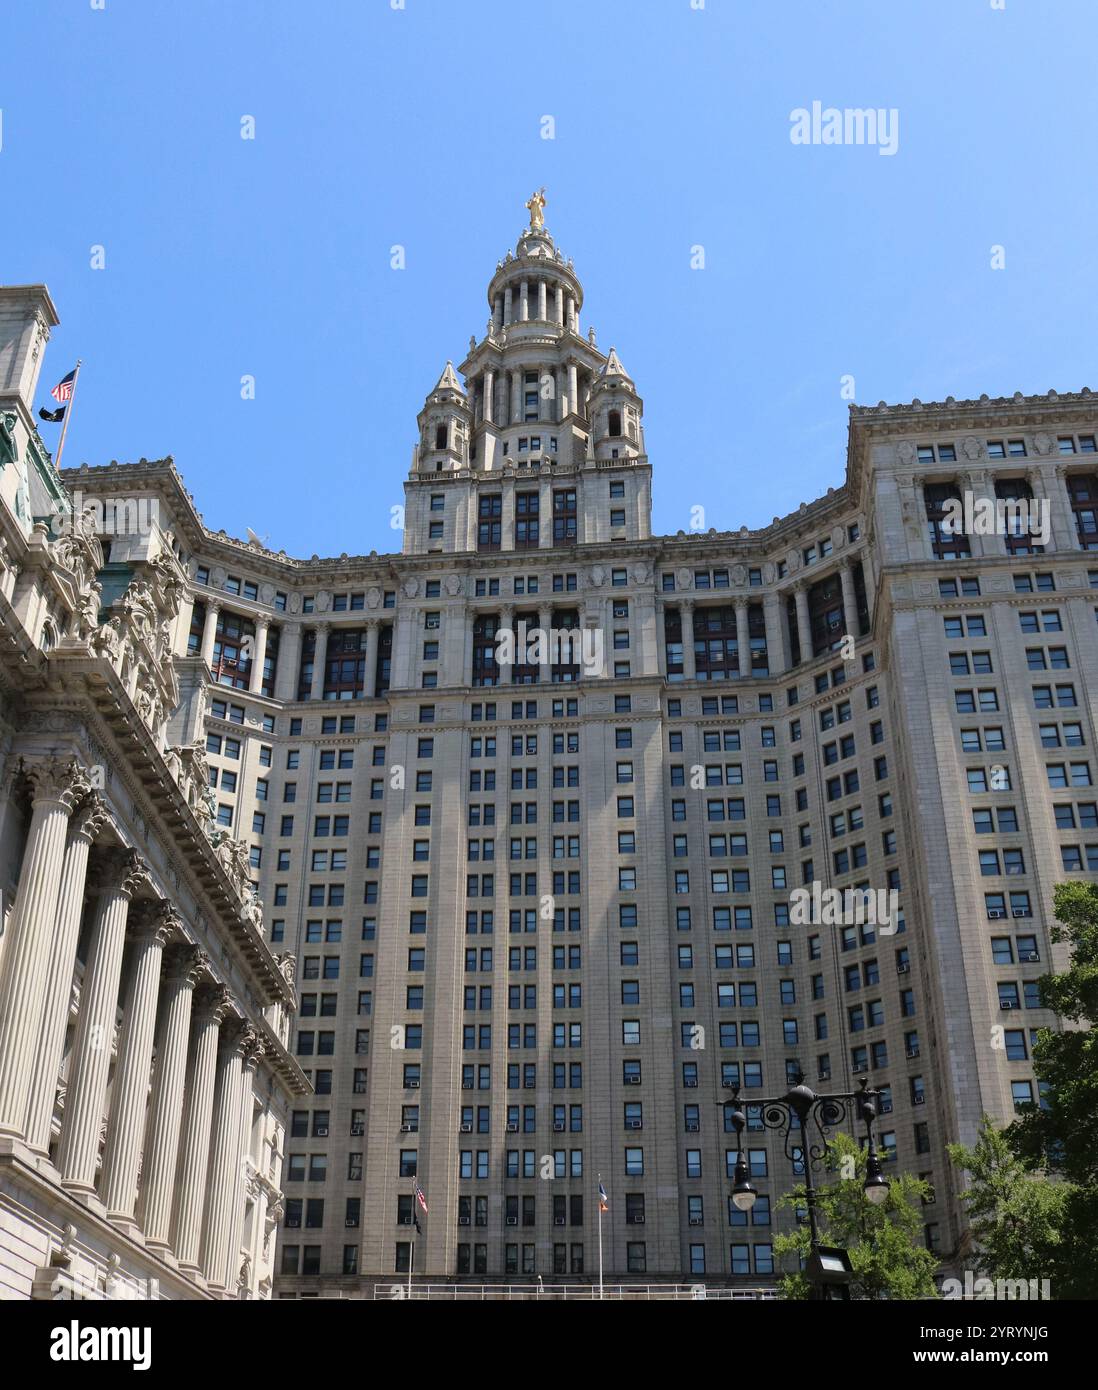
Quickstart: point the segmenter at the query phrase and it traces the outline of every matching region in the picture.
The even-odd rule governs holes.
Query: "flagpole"
[[[77,359],[73,377],[72,392],[66,406],[55,461],[55,470],[60,474],[62,454],[68,428],[74,406],[76,390],[82,359]]]
[[[602,1184],[601,1186],[601,1172],[598,1176],[599,1188],[598,1215],[598,1236],[599,1258],[599,1298],[601,1302],[604,1298],[603,1285],[603,1258],[602,1225],[603,1204],[601,1198]]]
[[[415,1242],[413,1236],[411,1243],[407,1288],[407,1296],[410,1301],[412,1295],[412,1271],[414,1263]]]

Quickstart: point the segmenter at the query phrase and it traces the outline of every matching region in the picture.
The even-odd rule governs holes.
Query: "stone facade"
[[[77,510],[53,469],[29,411],[50,326],[57,321],[44,288],[0,288],[0,895],[0,1298],[266,1298],[272,1290],[288,1112],[310,1089],[288,1048],[295,1001],[292,956],[272,954],[248,868],[248,850],[215,826],[209,806],[203,710],[204,687],[175,655],[188,583],[171,533],[157,526],[118,545],[99,534],[93,508]]]
[[[973,1140],[982,1111],[1006,1120],[1034,1088],[1030,1030],[1057,1022],[1037,1006],[1031,983],[1063,959],[1048,939],[1053,883],[1098,867],[1090,749],[1098,562],[1092,558],[1098,397],[1081,394],[851,409],[845,482],[763,529],[652,536],[642,402],[620,359],[579,329],[582,286],[538,218],[497,267],[488,289],[489,324],[457,372],[448,364],[420,414],[400,554],[300,560],[208,531],[170,460],[66,472],[65,486],[87,499],[153,498],[175,562],[143,582],[180,582],[169,674],[147,683],[148,711],[101,720],[139,744],[164,719],[178,764],[136,789],[178,799],[183,822],[205,813],[226,833],[192,892],[251,881],[266,908],[242,926],[299,962],[294,1050],[315,1094],[290,1104],[277,1296],[371,1296],[412,1277],[485,1283],[595,1279],[598,1176],[611,1197],[604,1228],[607,1279],[768,1285],[779,1198],[797,1180],[781,1142],[750,1110],[746,1143],[761,1200],[746,1226],[728,1204],[733,1141],[718,1106],[738,1084],[745,1103],[782,1092],[800,1068],[817,1091],[885,1088],[878,1135],[892,1166],[931,1178],[924,1237],[950,1268],[965,1254],[965,1228],[945,1143]],[[937,522],[950,493],[1047,501],[1052,528],[1042,551],[1020,535],[949,536]],[[792,894],[810,884],[898,893],[893,931],[796,921]],[[45,698],[29,673],[69,663],[64,641],[42,654],[43,610],[28,629],[24,702]],[[500,633],[578,633],[580,651],[535,643],[500,665]],[[105,559],[105,596],[116,560],[144,574],[133,536],[113,535]],[[107,626],[132,648],[141,619],[116,597]],[[419,1234],[412,1225],[414,1173],[430,1204]],[[19,544],[21,574],[48,540],[34,531]],[[110,650],[118,692],[135,671]],[[160,671],[141,640],[130,661]],[[132,1169],[132,1150],[108,1146],[108,1157]],[[147,1041],[120,1041],[119,1067]],[[225,1147],[213,1143],[211,1172],[225,1171]]]

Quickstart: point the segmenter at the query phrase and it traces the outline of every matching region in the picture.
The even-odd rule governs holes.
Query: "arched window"
[[[621,412],[617,409],[611,409],[608,413],[608,435],[611,437],[620,437],[622,433],[621,422]]]
[[[448,431],[446,423],[441,423],[436,428],[436,449],[446,449],[448,442]]]

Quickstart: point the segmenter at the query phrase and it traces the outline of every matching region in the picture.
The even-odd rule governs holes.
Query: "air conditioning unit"
[[[736,1089],[736,1083],[729,1081],[722,1081],[722,1089]]]
[[[631,1130],[638,1130],[642,1128],[642,1120],[633,1118],[626,1120],[626,1127]]]
[[[1023,954],[1021,958],[1025,963],[1034,963],[1040,961],[1040,954],[1036,951],[1031,951]]]
[[[818,1079],[822,1081],[826,1081],[831,1079],[831,1071],[829,1067],[818,1071]]]
[[[555,1121],[553,1126],[554,1132],[559,1132],[557,1133],[565,1132],[565,1122],[561,1121]]]
[[[317,1126],[314,1131],[314,1137],[328,1137],[329,1131],[328,1126]]]
[[[1012,1010],[1017,1007],[1016,1003],[1009,1000],[1000,1000],[1000,1009],[1006,1011]]]
[[[470,1225],[470,1216],[458,1216],[458,1226],[466,1226]]]
[[[407,1085],[407,1089],[416,1089],[420,1088],[420,1080],[408,1080]]]
[[[345,1221],[345,1226],[348,1228],[352,1228],[357,1227],[358,1223],[355,1218],[351,1217],[347,1217]]]
[[[906,1054],[909,1059],[914,1059],[920,1057],[920,1048],[917,1046],[913,1047],[909,1047],[906,1051]]]
[[[473,1081],[462,1081],[462,1090],[470,1090],[474,1089]]]
[[[897,963],[897,974],[905,974],[910,972],[910,963],[905,961]]]
[[[698,1084],[697,1079],[686,1079],[683,1084],[687,1088],[697,1088]]]
[[[921,1095],[912,1097],[912,1103],[915,1105],[921,1105],[925,1104],[925,1095]]]
[[[364,1133],[364,1125],[361,1123],[351,1124],[350,1130],[351,1136],[362,1136]]]
[[[868,1062],[861,1062],[853,1065],[852,1069],[855,1074],[862,1073],[868,1071]]]
[[[398,1224],[404,1226],[411,1226],[413,1223],[413,1217],[409,1215],[410,1216],[403,1216],[398,1219]]]
[[[466,1134],[473,1132],[471,1123],[462,1123],[460,1126],[460,1132]]]
[[[1001,909],[988,909],[988,915],[989,919],[1002,919],[1005,915],[1005,910]]]
[[[644,1214],[633,1214],[629,1219],[631,1224],[645,1224],[645,1218]]]
[[[301,1224],[300,1218],[293,1219],[287,1218],[284,1224],[285,1228],[290,1229],[296,1229],[300,1228]]]
[[[1010,864],[1005,867],[1005,873],[1008,875],[1019,875],[1025,872],[1023,864]]]
[[[641,1084],[641,1076],[630,1076],[625,1077],[625,1084],[636,1085]]]
[[[518,1216],[509,1216],[505,1218],[506,1225],[511,1226],[518,1226]]]
[[[1027,918],[1031,916],[1031,912],[1030,909],[1022,908],[1015,908],[1011,910],[1013,918]]]
[[[413,1132],[413,1128],[411,1124],[405,1123],[400,1126],[400,1133],[409,1133]]]
[[[509,1122],[506,1126],[506,1133],[518,1133],[518,1126],[517,1122]]]
[[[691,1217],[689,1220],[689,1226],[703,1226],[703,1217]]]
[[[554,1217],[554,1226],[558,1226],[563,1227],[566,1223],[566,1218],[561,1216],[562,1217]]]
[[[691,1121],[686,1123],[686,1131],[692,1133],[699,1132],[700,1128],[699,1122],[695,1121]]]

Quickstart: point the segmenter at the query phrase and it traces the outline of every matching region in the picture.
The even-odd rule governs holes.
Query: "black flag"
[[[54,411],[49,411],[43,408],[39,409],[39,418],[45,422],[54,423],[59,423],[63,420],[67,407],[63,406]]]

